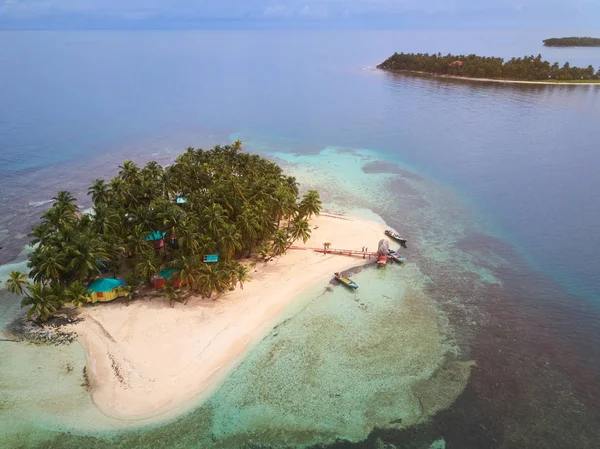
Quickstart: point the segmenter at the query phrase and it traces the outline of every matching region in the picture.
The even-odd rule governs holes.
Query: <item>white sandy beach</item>
[[[172,309],[165,300],[158,298],[136,300],[127,306],[120,302],[103,304],[85,308],[82,315],[85,319],[75,326],[86,351],[88,375],[94,402],[108,416],[125,420],[166,419],[197,403],[215,389],[250,347],[276,325],[283,312],[292,306],[302,291],[321,282],[325,288],[333,273],[370,262],[359,257],[320,254],[312,251],[291,250],[285,255],[265,264],[259,261],[251,273],[251,281],[215,301],[211,299],[191,298],[187,305],[178,304]],[[331,248],[358,249],[366,245],[374,252],[380,239],[385,238],[383,225],[358,218],[323,214],[311,221],[312,237],[305,246],[321,247],[324,242],[331,242]]]
[[[554,82],[550,81],[534,81],[518,80],[500,79],[478,78],[459,76],[439,74],[420,71],[404,70],[391,70],[391,72],[413,74],[421,75],[436,78],[441,78],[459,80],[470,82],[472,81],[477,82],[489,82],[507,84],[522,84],[545,85],[558,85],[563,86],[567,85],[572,86],[600,86],[600,83],[596,82],[573,82],[563,81],[565,82],[558,81]]]

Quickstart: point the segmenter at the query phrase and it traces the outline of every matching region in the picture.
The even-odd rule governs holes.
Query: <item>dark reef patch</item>
[[[598,330],[600,315],[596,309],[582,299],[567,294],[553,281],[529,269],[510,246],[495,238],[473,234],[457,244],[464,251],[481,254],[492,253],[506,258],[512,262],[500,268],[487,266],[504,285],[484,284],[439,275],[439,267],[425,264],[422,268],[435,282],[430,292],[449,313],[451,322],[460,329],[468,341],[469,357],[476,363],[466,389],[450,409],[438,413],[434,419],[434,427],[446,440],[448,448],[592,448],[600,437],[600,334]],[[464,298],[465,308],[443,300],[443,296]],[[578,432],[565,432],[566,427]]]

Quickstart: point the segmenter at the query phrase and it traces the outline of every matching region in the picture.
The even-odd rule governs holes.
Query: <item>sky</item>
[[[366,28],[380,29],[438,27],[467,27],[484,28],[492,26],[503,27],[560,27],[564,28],[597,27],[600,22],[600,0],[229,0],[0,0],[0,29],[31,28],[69,29],[128,28],[176,29],[217,28]]]

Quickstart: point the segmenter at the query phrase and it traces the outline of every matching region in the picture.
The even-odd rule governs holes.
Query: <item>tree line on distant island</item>
[[[80,306],[90,301],[88,286],[104,272],[110,270],[114,276],[123,275],[126,281],[127,299],[132,299],[140,286],[165,268],[177,270],[176,278],[187,288],[207,297],[224,292],[249,279],[249,269],[238,260],[255,252],[267,257],[284,253],[294,239],[308,240],[311,233],[308,218],[319,213],[322,207],[318,192],[311,190],[300,199],[299,186],[294,177],[286,176],[278,165],[264,158],[242,152],[241,141],[229,146],[218,146],[208,151],[189,148],[165,169],[155,162],[148,162],[142,169],[131,161],[125,161],[117,175],[108,182],[97,178],[88,190],[93,202],[91,214],[81,214],[73,196],[64,190],[58,193],[51,208],[43,215],[41,223],[33,228],[31,245],[35,248],[29,257],[29,275],[12,271],[6,284],[10,292],[24,296],[21,306],[29,306],[28,318],[48,319],[68,301]],[[172,303],[182,300],[172,278],[163,288],[164,297]],[[166,244],[158,249],[153,243],[152,235],[163,237]],[[218,254],[218,263],[206,263],[205,255]]]
[[[543,42],[545,46],[556,47],[593,47],[600,46],[600,38],[584,37],[566,37],[562,38],[552,38],[544,40]]]
[[[498,57],[483,57],[472,54],[468,55],[434,54],[396,53],[376,67],[381,69],[393,71],[412,71],[454,76],[476,78],[536,81],[559,80],[565,81],[578,80],[600,80],[600,68],[596,71],[591,65],[586,68],[571,66],[568,62],[561,66],[556,62],[552,64],[543,60],[541,54],[536,57],[532,55],[521,58],[513,58],[507,61]]]

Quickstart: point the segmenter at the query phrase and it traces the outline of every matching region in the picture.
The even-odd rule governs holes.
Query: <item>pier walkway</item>
[[[344,249],[322,248],[315,248],[295,246],[290,246],[289,249],[300,250],[308,250],[325,254],[332,254],[350,256],[366,258],[370,258],[372,257],[377,259],[379,255],[377,252],[373,252],[353,250]]]

